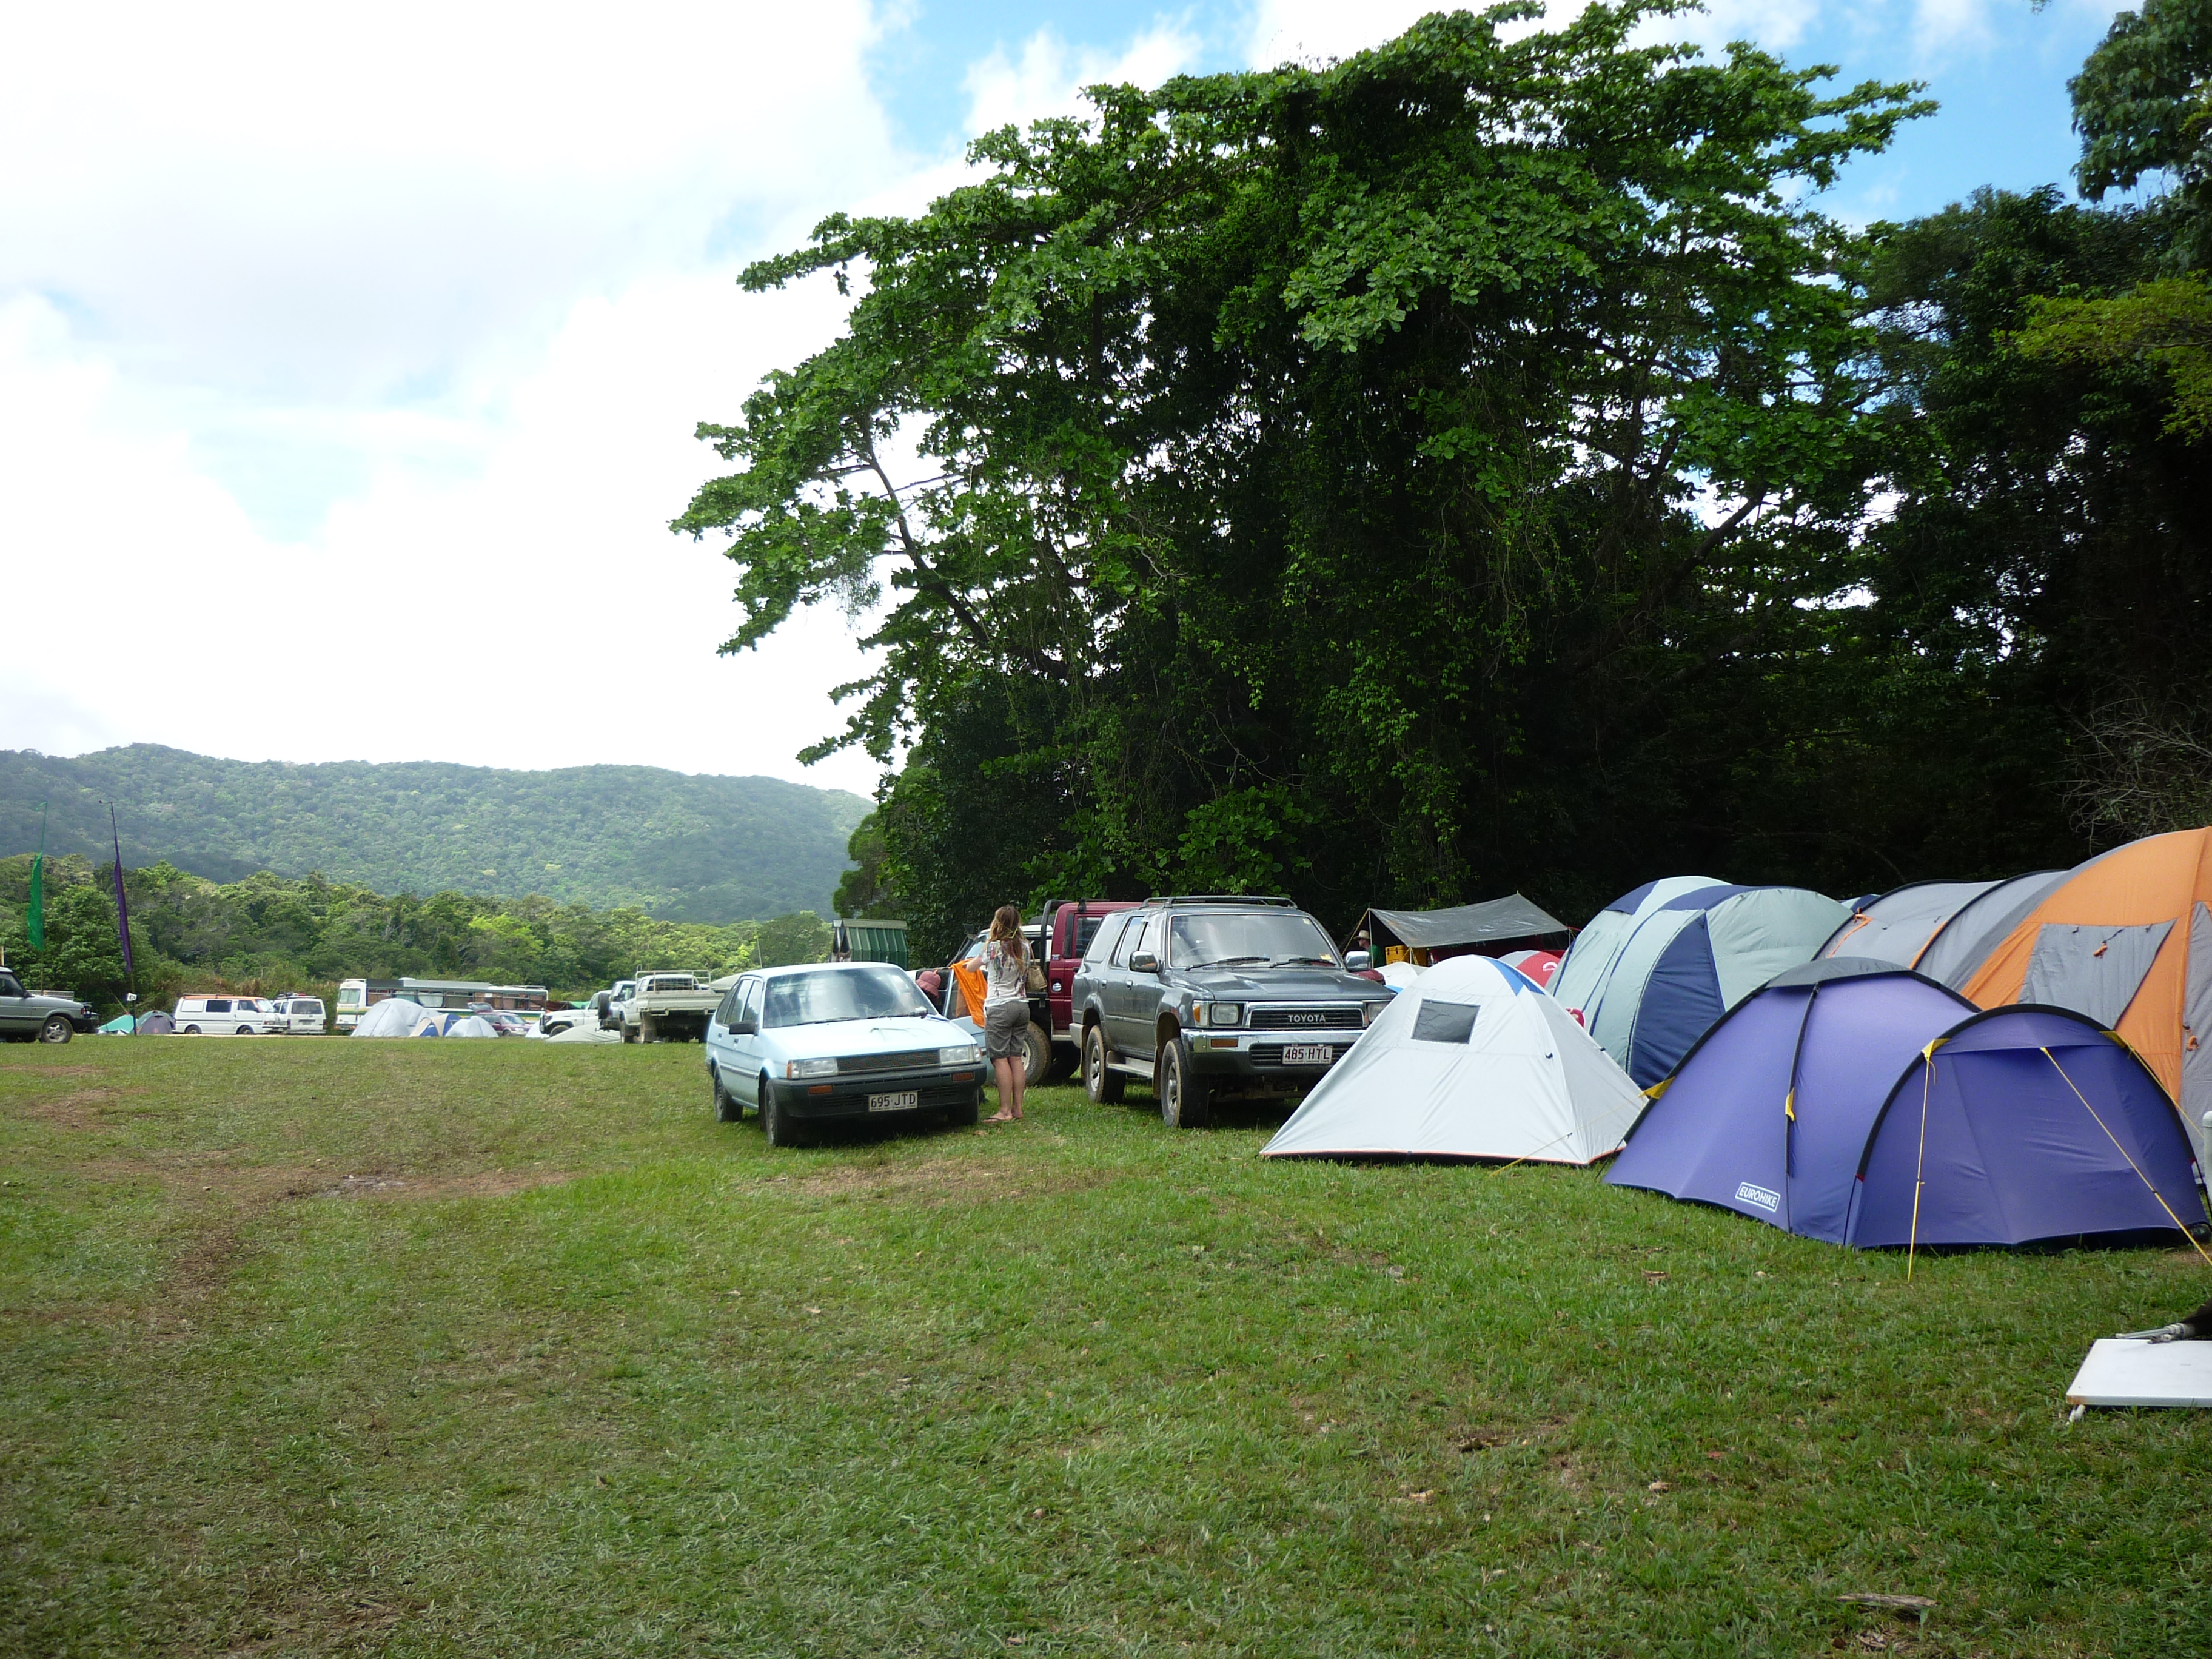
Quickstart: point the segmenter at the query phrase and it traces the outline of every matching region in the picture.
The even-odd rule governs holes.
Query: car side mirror
[[[1158,973],[1160,965],[1158,957],[1153,953],[1147,951],[1136,953],[1131,957],[1129,965],[1132,971],[1138,973]]]
[[[752,1035],[757,1033],[757,1024],[756,1020],[740,1018],[732,1023],[728,1029],[734,1035]]]
[[[1344,964],[1347,970],[1357,971],[1369,968],[1371,963],[1370,952],[1363,951],[1354,951],[1345,953]]]

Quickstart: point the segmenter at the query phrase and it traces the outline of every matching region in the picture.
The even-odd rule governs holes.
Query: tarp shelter
[[[1941,981],[1942,963],[1960,955],[1960,947],[1978,939],[1991,922],[2028,894],[2045,890],[2063,876],[2063,872],[2045,871],[2008,879],[1970,882],[1930,881],[1911,884],[1857,902],[1850,917],[1816,952],[1818,957],[1850,957],[1887,961],[1914,968]]]
[[[1436,964],[1398,994],[1349,1053],[1317,1085],[1265,1149],[1267,1156],[1415,1156],[1587,1164],[1614,1151],[1644,1103],[1632,1085],[1562,1007],[1516,971],[1487,957],[1470,955]]]
[[[2097,1023],[2065,1009],[2014,1006],[1975,1015],[1943,1036],[1895,1082],[1862,1156],[1845,1242],[1856,1247],[2015,1244],[2035,1240],[2201,1225],[2208,1216],[2192,1177],[2191,1146],[2161,1086],[2134,1052]]]
[[[1669,883],[1654,883],[1616,900],[1578,937],[1554,980],[1551,994],[1581,1013],[1590,1033],[1639,1085],[1649,1087],[1665,1077],[1723,1014],[1778,973],[1807,962],[1850,913],[1836,900],[1802,889],[1704,883],[1658,896]],[[1583,947],[1597,934],[1595,972],[1583,973]]]
[[[1509,952],[1498,958],[1523,974],[1540,987],[1548,988],[1563,958],[1563,952],[1549,950],[1527,950]]]
[[[1364,931],[1368,936],[1376,963],[1407,959],[1422,967],[1462,954],[1499,955],[1509,945],[1533,946],[1543,941],[1565,945],[1572,930],[1517,892],[1504,897],[1480,903],[1427,911],[1407,911],[1370,908],[1353,932],[1354,939]]]
[[[375,1003],[362,1013],[353,1030],[355,1036],[402,1037],[412,1036],[429,1016],[427,1011],[411,1000],[392,997]]]
[[[2136,841],[2075,867],[2039,893],[2032,892],[1984,931],[1972,951],[1942,976],[1977,1004],[1988,1008],[2021,1001],[2074,1009],[2125,1039],[2177,1103],[2202,1164],[2212,1168],[2203,1117],[2212,1108],[2212,828],[2171,833]]]
[[[1895,963],[1861,958],[1819,960],[1784,972],[1739,1004],[1708,1031],[1653,1097],[1606,1178],[1610,1184],[1644,1188],[1730,1209],[1803,1236],[1843,1243],[1858,1166],[1872,1128],[1899,1078],[1930,1042],[1976,1011],[1959,995]]]
[[[132,1034],[136,1030],[134,1017],[127,1012],[118,1016],[97,1028],[97,1035],[121,1035]]]

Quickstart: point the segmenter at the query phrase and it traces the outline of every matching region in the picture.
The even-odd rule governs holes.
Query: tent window
[[[2141,926],[2103,927],[2059,924],[2045,925],[2039,931],[2024,984],[2021,1001],[2063,1006],[2085,1015],[2108,1029],[2117,1024],[2134,998],[2174,924],[2169,921]]]
[[[1417,1041],[1463,1044],[1469,1041],[1476,1021],[1480,1006],[1424,999],[1417,1012],[1413,1038]]]

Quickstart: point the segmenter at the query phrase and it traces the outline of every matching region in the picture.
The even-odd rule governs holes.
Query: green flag
[[[34,950],[43,950],[45,944],[43,890],[43,851],[46,835],[46,803],[41,802],[42,818],[40,842],[31,869],[27,922],[28,944]]]

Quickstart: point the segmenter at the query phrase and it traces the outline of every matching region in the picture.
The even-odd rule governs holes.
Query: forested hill
[[[264,869],[294,877],[313,872],[389,893],[454,890],[507,896],[532,894],[595,906],[635,905],[664,919],[718,923],[809,909],[828,913],[851,830],[869,809],[861,797],[762,777],[692,776],[647,767],[597,766],[546,771],[506,770],[433,763],[247,763],[142,744],[66,759],[0,750],[0,857],[37,848],[41,799],[51,802],[47,852],[109,860],[107,805],[115,804],[126,867],[161,861],[219,882]]]

